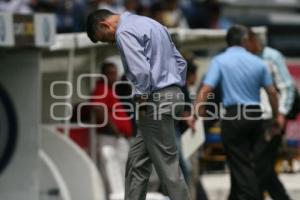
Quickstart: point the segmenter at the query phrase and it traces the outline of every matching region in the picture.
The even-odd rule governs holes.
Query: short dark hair
[[[257,39],[258,37],[258,36],[249,26],[248,31],[248,35],[250,39]]]
[[[108,10],[104,9],[102,9],[94,11],[88,15],[86,23],[87,34],[91,41],[95,43],[97,43],[97,41],[95,37],[95,33],[97,28],[97,22],[106,20],[109,17],[113,15],[115,15],[116,14]]]
[[[102,74],[107,75],[109,69],[112,68],[116,68],[116,65],[114,63],[108,62],[106,62],[101,65],[101,69],[100,69]]]
[[[197,66],[193,63],[190,61],[187,63],[187,75],[195,74],[197,70]]]
[[[236,46],[234,45],[241,46],[242,44],[242,42],[244,38],[248,37],[248,31],[247,27],[246,27],[242,25],[233,25],[228,31],[226,37],[226,41],[229,47],[230,46]]]

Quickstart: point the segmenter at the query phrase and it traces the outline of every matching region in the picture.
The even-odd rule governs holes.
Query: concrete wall
[[[5,171],[0,176],[0,200],[39,200],[38,175],[38,143],[39,145],[38,129],[40,121],[40,90],[39,59],[40,55],[38,50],[21,49],[19,50],[0,50],[0,58],[1,62],[0,67],[0,82],[9,94],[11,99],[12,99],[17,113],[18,129],[18,138],[16,150],[12,159]]]

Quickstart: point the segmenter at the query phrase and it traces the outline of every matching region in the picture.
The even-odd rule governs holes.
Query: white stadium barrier
[[[53,129],[42,127],[41,138],[42,147],[43,151],[47,153],[54,163],[61,175],[63,180],[64,180],[69,191],[72,200],[106,200],[104,188],[103,184],[97,169],[94,164],[83,150],[78,147],[75,143],[65,136],[59,133]]]
[[[39,180],[40,200],[49,199],[52,197],[55,199],[60,198],[58,199],[65,200],[71,200],[71,198],[69,190],[64,179],[59,170],[51,158],[44,151],[40,149],[39,152],[40,163],[39,168],[39,175],[40,173]],[[56,190],[59,192],[55,195],[50,195],[51,191],[55,191]]]

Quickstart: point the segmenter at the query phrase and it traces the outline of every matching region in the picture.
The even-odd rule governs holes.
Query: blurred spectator
[[[191,0],[189,1],[185,1],[185,3],[183,5],[183,12],[186,17],[190,28],[208,28],[209,26],[209,20],[208,14],[204,7],[203,3],[200,2],[196,0]]]
[[[166,20],[168,23],[168,27],[175,27],[184,28],[188,28],[188,24],[186,19],[180,7],[179,0],[163,0],[162,2],[165,4],[166,8],[166,17],[165,15]]]
[[[282,142],[283,134],[276,134],[272,128],[272,109],[264,91],[262,91],[261,94],[262,107],[264,112],[264,123],[265,133],[260,137],[260,141],[257,146],[262,150],[256,162],[256,166],[261,189],[268,192],[273,199],[290,200],[290,199],[283,185],[279,179],[275,170],[275,164],[278,152]],[[249,28],[249,41],[246,46],[248,50],[264,59],[267,63],[269,67],[269,71],[277,88],[279,91],[279,116],[281,116],[282,123],[286,124],[286,116],[292,107],[294,96],[294,89],[293,81],[289,73],[283,57],[280,52],[275,49],[266,46],[264,47],[258,36]]]
[[[189,128],[194,128],[192,123],[190,123],[194,121],[189,119],[193,116],[191,116],[191,107],[187,104],[191,104],[192,102],[188,88],[192,82],[190,81],[192,80],[197,68],[192,64],[188,62],[187,68],[187,72],[186,85],[182,87],[182,91],[184,94],[186,104],[183,111],[180,115],[186,119],[178,122],[177,127],[176,136],[179,153],[179,160],[180,166],[182,170],[187,183],[189,183],[190,178],[189,171],[190,171],[187,160],[186,161],[182,154],[180,139],[181,141],[181,135]]]
[[[124,0],[124,4],[125,10],[133,13],[137,14],[137,12],[140,7],[139,1],[137,0]]]
[[[189,62],[188,63],[187,68],[187,72],[186,85],[182,87],[182,90],[185,96],[185,102],[188,103],[193,103],[193,99],[190,98],[190,92],[189,88],[190,88],[195,85],[196,81],[196,74],[197,68],[193,63]],[[188,120],[186,121],[180,121],[178,124],[179,129],[182,134],[188,128],[192,126],[189,122]],[[191,107],[187,105],[184,108],[183,116],[186,117],[191,115]]]
[[[137,10],[137,14],[140,15],[149,17],[153,17],[152,16],[151,10],[152,11],[150,6],[146,6],[141,4]]]
[[[85,24],[85,13],[87,10],[87,0],[13,0],[9,1],[0,1],[0,11],[4,11],[21,14],[29,14],[34,12],[55,13],[56,15],[57,29],[59,33],[72,32],[81,32],[85,30],[84,26]]]
[[[91,101],[98,103],[103,103],[106,105],[107,111],[108,116],[102,116],[104,117],[108,117],[108,124],[104,129],[100,130],[100,133],[105,132],[106,134],[119,136],[122,135],[126,137],[131,137],[132,133],[132,127],[131,122],[128,115],[125,111],[122,104],[114,108],[115,105],[120,104],[120,101],[113,92],[113,85],[117,80],[117,68],[114,64],[110,63],[105,63],[102,67],[102,72],[107,78],[107,85],[103,80],[99,80],[94,91],[92,96],[94,96]],[[103,95],[107,89],[107,95],[101,98],[96,98],[94,97]],[[127,121],[123,119],[117,119],[121,117],[123,118],[128,117]],[[100,112],[100,108],[96,109]],[[119,112],[115,113],[117,109]],[[114,113],[117,116],[113,116]]]
[[[104,63],[101,69],[103,74],[107,78],[107,82],[100,80],[98,81],[95,89],[92,96],[91,102],[104,104],[106,109],[106,113],[103,106],[94,106],[93,110],[96,114],[97,119],[97,123],[101,124],[107,119],[107,123],[105,127],[98,129],[99,166],[101,172],[104,177],[106,187],[107,194],[111,193],[114,185],[113,182],[117,180],[122,180],[124,185],[125,169],[127,159],[127,155],[129,150],[129,142],[124,138],[131,138],[133,130],[133,126],[128,114],[123,106],[120,101],[115,94],[116,91],[113,91],[113,85],[117,80],[117,69],[115,65],[111,63]],[[116,180],[112,180],[111,174],[119,174]],[[109,168],[113,163],[119,163],[113,169]],[[96,96],[103,96],[98,98]],[[105,96],[102,95],[106,94]],[[112,157],[110,156],[115,155]]]
[[[166,9],[162,3],[160,2],[158,2],[156,3],[151,6],[151,16],[149,16],[153,18],[153,19],[157,21],[163,25],[167,26],[167,22],[165,21],[165,17]]]
[[[13,13],[24,14],[29,14],[33,12],[30,6],[30,0],[8,0],[4,1],[0,1],[0,11],[4,11]]]
[[[209,17],[209,28],[216,29],[227,29],[231,27],[232,23],[232,22],[223,16],[222,15],[222,7],[218,0],[207,0],[205,4]]]
[[[126,75],[123,75],[121,78],[122,84],[118,84],[116,87],[116,92],[118,96],[123,97],[129,97],[132,95],[133,89],[132,91],[132,86],[129,82],[126,77]],[[130,110],[131,106],[134,107],[134,103],[133,98],[123,98],[119,100],[124,103],[124,108]],[[135,119],[135,112],[130,112],[128,114],[133,116],[131,120],[132,126],[133,128],[132,135],[135,136],[137,132],[137,127]]]
[[[117,75],[118,79],[117,77],[118,80],[122,79],[122,77],[124,74],[124,70],[120,55],[116,54],[117,55],[112,55],[105,58],[103,62],[104,63],[110,63],[116,66],[117,68]]]
[[[207,200],[207,196],[205,191],[202,185],[200,180],[199,159],[199,151],[197,151],[191,156],[190,160],[190,166],[188,163],[183,157],[181,152],[180,143],[180,138],[183,133],[189,128],[195,129],[193,120],[194,116],[191,114],[192,110],[191,111],[191,106],[186,105],[182,114],[182,116],[186,118],[185,120],[179,121],[178,126],[177,136],[178,142],[178,147],[180,154],[180,165],[185,176],[185,178],[189,186],[191,194],[191,198],[195,200]],[[187,66],[187,72],[186,85],[182,88],[185,98],[186,103],[191,105],[194,99],[191,98],[192,91],[190,89],[194,87],[196,83],[197,77],[196,72],[197,74],[197,67],[190,61]]]
[[[228,29],[232,24],[232,22],[228,19],[222,15],[222,5],[216,0],[206,0],[202,2],[196,0],[192,0],[188,2],[190,3],[185,3],[183,7],[183,9],[184,13],[187,18],[190,28],[202,28],[223,29]]]
[[[163,0],[156,3],[152,6],[152,10],[153,18],[158,21],[162,24],[170,28],[180,27],[181,28],[188,28],[188,24],[186,19],[181,10],[178,0]]]
[[[86,0],[59,0],[56,4],[56,8],[54,12],[56,13],[57,20],[57,24],[58,32],[62,33],[73,32],[81,32],[85,30],[85,13],[87,8],[87,4]]]
[[[35,12],[41,12],[52,13],[56,14],[57,30],[59,33],[74,32],[81,32],[85,30],[85,13],[87,10],[87,0],[12,0],[8,1],[4,1],[0,2],[0,11],[4,11],[16,13],[21,14],[29,14]]]
[[[54,13],[58,6],[58,0],[31,0],[31,6],[35,12]]]
[[[119,14],[123,13],[125,10],[125,9],[122,5],[118,4],[115,0],[96,0],[96,1],[98,5],[98,9],[105,9],[109,10],[114,13]]]

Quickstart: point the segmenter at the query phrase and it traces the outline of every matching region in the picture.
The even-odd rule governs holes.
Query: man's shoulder
[[[222,59],[226,58],[228,53],[227,54],[226,50],[222,50],[224,51],[220,52],[212,58],[213,61],[222,60]]]
[[[250,57],[252,62],[250,63],[253,63],[253,67],[254,65],[256,69],[260,71],[262,70],[263,71],[266,69],[268,69],[268,66],[266,62],[260,57],[249,52],[250,56],[249,54],[249,59]]]
[[[263,52],[272,53],[274,53],[279,54],[280,52],[276,49],[273,48],[269,46],[265,46],[263,49]]]
[[[219,62],[233,60],[237,57],[232,56],[232,53],[227,51],[227,49],[225,49],[223,50],[213,57],[212,61],[215,62]]]
[[[133,21],[128,23],[140,24],[144,24],[145,26],[145,24],[154,23],[158,23],[158,22],[151,18],[146,16],[136,15],[138,14],[132,14],[132,13],[129,15],[130,19],[134,20]]]
[[[257,64],[264,65],[264,62],[262,58],[257,55],[256,55],[252,53],[247,50],[241,52],[241,56],[245,59],[248,59],[246,60],[251,61],[251,63],[255,62]]]
[[[136,30],[141,31],[147,27],[147,26],[152,25],[155,21],[152,19],[147,17],[134,14],[130,13],[129,13],[125,20],[127,21],[123,21],[121,26],[117,29],[117,34],[126,31],[131,31]]]
[[[225,61],[238,63],[242,60],[239,58],[243,58],[241,59],[245,61],[248,61],[243,63],[249,64],[253,64],[257,67],[258,66],[263,67],[261,66],[265,66],[265,64],[263,60],[258,56],[249,52],[250,51],[245,50],[243,51],[239,51],[234,53],[235,56],[233,56],[232,52],[224,51],[226,52],[221,53],[214,58],[215,61],[220,62]]]
[[[278,50],[268,46],[266,46],[265,48],[264,46],[263,53],[263,57],[266,58],[273,58],[282,56],[281,52]]]
[[[264,63],[263,59],[259,57],[259,56],[254,54],[247,51],[246,53],[249,58],[258,63],[263,64],[264,64]]]

